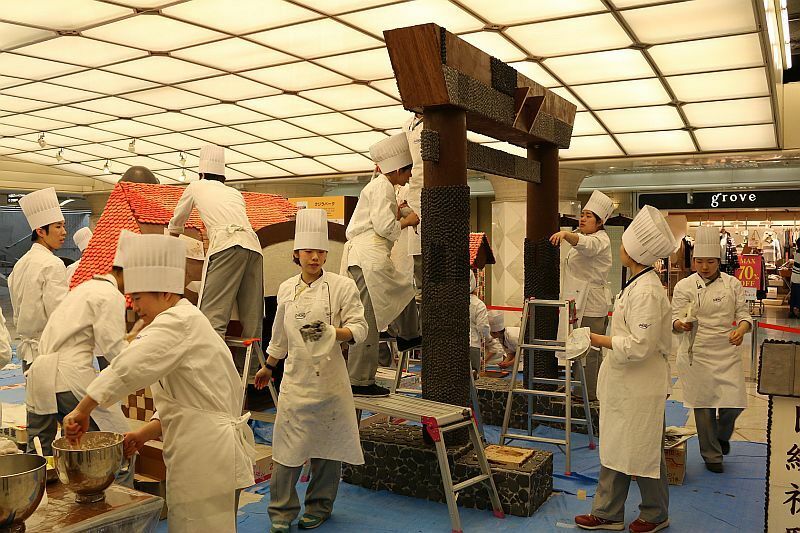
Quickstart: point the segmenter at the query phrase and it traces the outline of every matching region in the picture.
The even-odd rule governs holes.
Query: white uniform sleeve
[[[485,305],[486,304],[479,300],[475,310],[475,325],[481,338],[488,340],[491,339],[490,328],[488,320],[488,313]]]
[[[95,320],[93,324],[93,331],[96,345],[107,361],[111,362],[129,345],[125,339],[126,332],[125,319],[125,299],[121,297],[103,298],[96,302],[94,306]]]
[[[0,370],[11,361],[12,353],[10,335],[6,325],[6,321],[0,308]]]
[[[169,222],[168,229],[169,233],[182,234],[184,231],[184,226],[190,215],[194,204],[192,183],[185,188],[175,208],[173,216]]]
[[[272,328],[271,339],[266,351],[268,355],[276,359],[284,359],[288,353],[288,341],[285,329],[285,323],[286,301],[289,296],[288,291],[279,289],[277,300],[277,308]]]
[[[47,318],[51,315],[66,296],[69,291],[66,276],[66,267],[61,263],[46,267],[43,271],[44,277],[42,291],[42,300]]]
[[[650,357],[662,355],[659,350],[660,338],[665,332],[661,331],[665,322],[659,298],[651,292],[646,292],[633,298],[628,297],[624,311],[624,319],[629,326],[630,334],[626,336],[612,336],[612,351],[606,351],[606,357],[610,357],[615,364],[623,364],[642,361]]]
[[[365,317],[363,304],[362,304],[356,284],[352,279],[343,277],[343,288],[341,292],[342,297],[341,308],[341,327],[345,327],[349,329],[354,337],[350,344],[357,344],[361,343],[366,339],[368,331],[368,325]]]
[[[607,253],[610,249],[610,241],[604,232],[599,236],[599,232],[589,235],[578,234],[578,241],[574,247],[576,251],[586,256],[595,256],[603,253]]]
[[[753,320],[749,311],[749,306],[745,298],[745,293],[741,283],[737,278],[732,278],[731,282],[733,286],[733,291],[735,299],[735,321],[737,325],[743,322],[748,322],[752,328]]]
[[[671,326],[677,320],[683,320],[685,317],[686,308],[692,303],[693,291],[688,290],[690,285],[683,283],[677,283],[673,292],[671,307],[672,311]],[[684,332],[676,332],[673,328],[673,333],[680,334]]]
[[[397,206],[396,197],[390,184],[386,186],[375,187],[371,192],[370,205],[370,219],[375,233],[392,242],[397,240],[401,231],[400,224],[396,217],[397,215]]]

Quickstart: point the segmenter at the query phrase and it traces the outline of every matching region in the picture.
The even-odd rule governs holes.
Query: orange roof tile
[[[470,233],[469,251],[470,255],[470,266],[473,268],[482,268],[486,265],[477,264],[478,254],[482,247],[485,247],[486,255],[486,264],[495,264],[495,259],[490,245],[485,233]]]

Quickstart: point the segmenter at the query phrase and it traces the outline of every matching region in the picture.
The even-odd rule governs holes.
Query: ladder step
[[[565,398],[566,394],[563,392],[548,391],[529,389],[513,389],[513,393],[525,394],[530,395],[536,396],[551,397],[556,397]]]
[[[462,490],[468,487],[487,480],[490,476],[487,474],[482,474],[478,476],[457,484],[453,486],[453,491],[454,493]]]
[[[559,445],[566,445],[566,441],[563,439],[556,439],[524,435],[514,434],[503,434],[501,437],[501,442],[505,442],[505,440],[522,440],[530,442],[540,442]]]
[[[520,348],[529,349],[539,350],[544,351],[565,351],[565,347],[563,343],[556,344],[525,344],[519,345]]]
[[[561,422],[564,423],[566,422],[565,417],[560,416],[546,415],[532,414],[531,417],[533,419],[547,421]],[[585,419],[579,418],[572,418],[570,423],[582,425],[587,425],[588,423]]]

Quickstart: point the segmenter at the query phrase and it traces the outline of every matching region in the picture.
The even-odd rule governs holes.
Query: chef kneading
[[[87,388],[87,394],[64,421],[67,437],[77,442],[88,429],[90,416],[98,405],[109,406],[135,391],[150,386],[158,416],[137,432],[125,434],[126,453],[140,449],[146,441],[162,436],[164,444],[164,460],[167,471],[167,498],[170,533],[208,531],[233,533],[236,529],[236,491],[253,484],[253,434],[247,424],[248,415],[241,416],[241,381],[228,348],[203,314],[183,296],[185,279],[186,247],[181,240],[161,235],[140,235],[122,241],[125,291],[131,296],[134,310],[146,325],[139,336],[112,361]]]

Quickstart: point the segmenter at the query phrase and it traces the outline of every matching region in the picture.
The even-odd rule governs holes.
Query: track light
[[[136,139],[132,139],[129,144],[128,147],[128,151],[132,153],[136,153],[136,149],[135,145]]]
[[[179,180],[182,182],[186,181],[186,176],[185,169],[182,169],[181,172]]]
[[[60,148],[55,157],[58,162],[60,162],[64,160],[63,153],[63,148]]]
[[[38,139],[38,143],[41,148],[45,148],[47,145],[44,132],[42,132],[39,137]]]
[[[108,159],[107,159],[103,168],[103,172],[106,174],[111,174],[110,164]]]
[[[180,166],[184,167],[186,164],[186,159],[184,153],[181,151],[179,154],[179,162]]]

